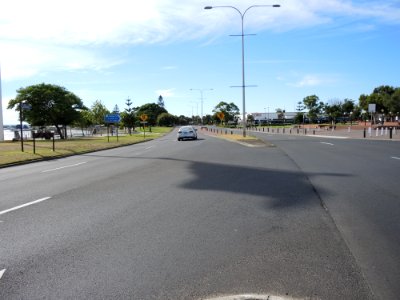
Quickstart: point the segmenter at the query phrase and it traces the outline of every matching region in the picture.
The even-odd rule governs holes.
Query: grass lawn
[[[103,136],[71,138],[66,140],[55,139],[55,151],[53,151],[53,141],[37,139],[35,147],[35,155],[33,152],[33,140],[24,141],[24,152],[21,151],[21,142],[19,141],[12,142],[10,141],[0,142],[0,167],[14,164],[22,162],[40,160],[48,158],[60,157],[84,153],[138,143],[160,137],[171,131],[173,128],[157,127],[152,127],[152,132],[148,132],[146,128],[145,137],[144,136],[143,131],[131,135],[123,135],[118,137],[118,142],[116,136],[110,136],[108,141],[108,137],[103,135]]]

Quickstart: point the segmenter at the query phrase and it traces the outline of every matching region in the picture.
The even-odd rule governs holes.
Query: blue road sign
[[[107,123],[119,123],[120,121],[120,115],[118,114],[107,114],[106,116],[105,114],[104,121]]]

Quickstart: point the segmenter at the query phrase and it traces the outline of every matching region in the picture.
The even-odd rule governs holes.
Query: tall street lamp
[[[241,18],[241,33],[242,41],[242,92],[243,112],[243,137],[246,137],[246,126],[245,122],[246,118],[245,107],[245,73],[244,52],[244,25],[243,27],[244,21],[244,17],[248,10],[255,7],[280,7],[279,3],[273,5],[254,5],[247,8],[243,13],[237,8],[233,6],[207,6],[203,8],[205,9],[222,8],[231,8],[235,10],[240,14]]]
[[[206,89],[195,89],[191,88],[190,90],[192,91],[197,90],[195,91],[200,91],[201,99],[201,124],[203,124],[203,92],[206,91],[210,91],[214,90],[212,88]]]

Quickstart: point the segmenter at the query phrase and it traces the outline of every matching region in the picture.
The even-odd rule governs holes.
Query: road
[[[201,134],[198,141],[177,142],[173,133],[160,139],[143,144],[15,167],[0,170],[0,299],[74,299],[79,298],[102,299],[203,299],[217,295],[251,293],[321,299],[382,299],[381,280],[387,283],[389,300],[398,290],[391,283],[397,279],[398,252],[398,237],[389,242],[398,228],[398,200],[389,196],[398,194],[398,186],[388,189],[397,180],[387,181],[395,172],[374,179],[375,189],[355,175],[371,168],[360,157],[383,149],[382,144],[358,149],[356,142],[328,145],[316,140],[305,139],[291,140],[286,137],[266,136],[279,146],[252,148]],[[369,255],[379,248],[374,242],[381,243],[382,264],[392,260],[392,266],[371,264]],[[382,156],[376,164],[391,170],[400,162],[392,158],[387,162]],[[383,204],[370,207],[374,195],[379,195]],[[368,236],[371,250],[363,251],[362,246]],[[350,158],[339,158],[345,153],[352,153],[354,164],[349,164]],[[371,225],[366,218],[373,209],[376,214]],[[341,200],[344,193],[349,201]],[[394,147],[392,157],[398,156]],[[385,276],[379,268],[389,273]]]
[[[324,205],[334,220],[346,242],[362,270],[377,299],[398,299],[400,292],[400,187],[399,183],[400,175],[400,141],[375,141],[360,139],[325,138],[321,137],[262,134],[255,134],[260,138],[274,143],[292,159],[303,173],[307,176],[321,198]]]

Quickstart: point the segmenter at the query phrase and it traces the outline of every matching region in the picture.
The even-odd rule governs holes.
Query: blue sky
[[[200,91],[195,89],[203,89],[203,114],[209,114],[219,101],[233,102],[242,110],[242,89],[230,87],[241,85],[241,38],[229,36],[240,33],[241,20],[238,13],[229,7],[204,10],[204,6],[231,5],[242,11],[252,5],[280,4],[281,8],[261,7],[249,9],[244,18],[245,34],[257,34],[245,38],[246,85],[257,85],[246,89],[246,109],[247,113],[274,111],[278,108],[294,111],[297,102],[309,95],[317,94],[321,101],[328,102],[348,98],[357,101],[361,94],[370,94],[375,87],[382,85],[400,86],[400,1],[290,0],[265,1],[207,0],[182,1],[164,0],[111,0],[73,0],[15,0],[2,2],[0,12],[0,54],[4,124],[18,123],[17,113],[6,109],[8,101],[15,97],[18,88],[40,83],[58,84],[79,96],[89,108],[95,100],[101,100],[111,111],[116,104],[122,110],[126,107],[125,102],[129,96],[135,106],[157,101],[159,95],[163,96],[167,110],[174,115],[201,115]]]

